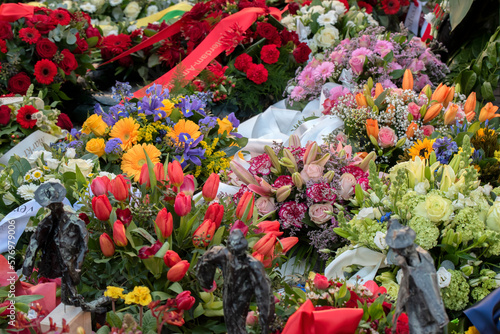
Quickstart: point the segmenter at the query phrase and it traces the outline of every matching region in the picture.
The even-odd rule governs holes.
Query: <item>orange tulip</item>
[[[296,237],[289,237],[281,239],[278,241],[281,243],[282,247],[282,253],[286,253],[287,252],[294,246],[298,243],[298,238]]]
[[[258,224],[257,223],[258,229],[253,232],[258,233],[269,233],[273,234],[277,237],[281,236],[284,232],[280,232],[280,225],[279,221],[264,221]]]
[[[171,213],[165,208],[163,208],[163,209],[159,211],[155,221],[155,223],[162,236],[164,239],[169,237],[172,233],[173,229],[173,218]]]
[[[266,255],[272,256],[274,251],[274,247],[277,239],[275,235],[272,233],[268,233],[262,237],[253,247],[254,251],[265,256]]]
[[[125,227],[123,223],[121,221],[117,220],[113,225],[113,239],[116,245],[120,247],[123,247],[127,246],[128,242],[125,231]]]
[[[476,94],[475,92],[471,92],[466,101],[464,107],[464,112],[467,114],[475,111],[476,103]]]
[[[403,90],[413,90],[414,85],[413,81],[413,77],[411,71],[412,70],[406,69],[404,74],[402,86]]]
[[[377,99],[378,97],[384,90],[383,86],[379,83],[377,83],[375,87],[375,94],[374,98]]]
[[[406,134],[407,138],[411,138],[413,137],[416,130],[418,130],[418,125],[416,123],[412,122],[408,127]]]
[[[171,184],[177,187],[181,186],[183,184],[184,178],[184,174],[181,166],[179,162],[178,161],[174,161],[169,163],[168,164],[168,168],[167,166],[169,181],[170,179]]]
[[[443,106],[446,108],[449,104],[454,99],[455,87],[453,86],[454,87],[450,87],[448,93],[445,98],[444,103],[443,101]]]
[[[218,174],[212,173],[207,180],[202,189],[202,195],[206,202],[210,202],[216,198],[219,186],[220,180],[220,178]]]
[[[167,267],[171,268],[172,267],[176,264],[182,261],[180,257],[176,252],[172,250],[168,250],[165,254],[163,258],[165,263]]]
[[[367,107],[368,105],[366,98],[363,93],[358,93],[355,97],[358,107]]]
[[[475,118],[476,113],[473,111],[468,113],[467,112],[466,117],[467,121],[470,122]]]
[[[378,137],[379,129],[378,122],[377,120],[369,119],[367,119],[366,122],[366,127],[367,135],[369,136],[373,136],[377,141]]]
[[[435,90],[430,99],[436,101],[435,103],[444,103],[445,100],[448,94],[450,89],[447,86],[440,83],[436,89]]]
[[[251,192],[246,191],[240,199],[237,206],[235,214],[238,219],[243,220],[243,216],[248,206],[250,206],[250,208],[247,216],[245,220],[250,220],[253,215],[254,203],[254,196],[252,192]]]
[[[490,120],[493,118],[500,117],[500,114],[495,114],[499,107],[498,106],[494,106],[491,102],[489,102],[481,109],[479,117],[479,121],[482,122],[487,121],[485,120]]]
[[[172,282],[176,282],[181,280],[184,277],[188,270],[190,265],[188,261],[184,260],[183,260],[173,265],[175,266],[171,267],[167,274],[167,279]]]
[[[213,237],[216,230],[216,224],[210,220],[208,219],[204,220],[202,224],[197,228],[193,234],[192,240],[195,247],[200,248],[207,247],[210,243]]]
[[[107,233],[103,233],[99,238],[100,247],[102,252],[104,256],[109,257],[111,257],[115,252],[115,247],[112,240],[111,239]]]
[[[444,121],[445,125],[448,125],[453,123],[455,119],[459,108],[458,105],[451,103],[447,109],[444,115]]]
[[[427,123],[434,119],[441,111],[443,107],[444,106],[440,103],[432,105],[430,108],[428,108],[424,116],[423,121],[425,123]]]

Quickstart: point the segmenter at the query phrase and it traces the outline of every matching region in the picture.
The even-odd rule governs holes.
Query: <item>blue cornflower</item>
[[[189,134],[185,133],[181,133],[179,136],[180,151],[183,154],[175,156],[177,160],[181,163],[183,169],[188,163],[190,161],[199,167],[201,164],[201,159],[205,159],[204,154],[205,150],[201,148],[195,148],[203,138],[203,136],[198,137],[195,141]]]
[[[434,142],[433,147],[436,155],[436,159],[443,164],[447,164],[454,153],[458,152],[458,147],[456,143],[452,139],[448,137],[439,138]]]
[[[119,154],[122,152],[121,143],[122,145],[122,140],[118,138],[113,138],[108,141],[105,146],[105,153],[108,154]]]

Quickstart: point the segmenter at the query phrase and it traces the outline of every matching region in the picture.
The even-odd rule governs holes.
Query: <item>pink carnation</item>
[[[283,204],[279,212],[279,216],[282,224],[284,228],[288,228],[293,226],[298,228],[302,227],[302,221],[307,211],[307,206],[303,203],[297,203],[293,201],[288,201]]]
[[[278,177],[273,184],[273,187],[278,188],[288,185],[293,185],[292,177],[288,175],[282,175]]]
[[[306,192],[308,198],[312,199],[315,203],[322,202],[334,202],[336,199],[336,195],[333,189],[326,183],[317,183],[308,188]]]
[[[248,162],[250,163],[249,172],[255,175],[259,174],[264,175],[269,175],[271,166],[272,166],[271,161],[268,155],[267,154],[263,154],[253,158]]]

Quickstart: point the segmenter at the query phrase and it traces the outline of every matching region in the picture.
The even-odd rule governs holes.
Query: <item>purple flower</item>
[[[233,127],[236,128],[240,125],[240,122],[236,117],[233,111],[232,113],[228,115],[228,119],[232,124]]]
[[[448,137],[443,137],[445,138],[437,138],[433,145],[433,148],[436,154],[436,159],[443,164],[447,164],[452,156],[452,155],[458,151],[458,147],[456,143],[457,142],[452,141],[452,139]]]
[[[105,146],[105,153],[108,154],[120,154],[122,151],[122,149],[120,145],[122,144],[122,140],[118,138],[113,138],[108,141]]]
[[[175,105],[175,107],[180,108],[184,117],[190,117],[196,112],[204,116],[206,116],[204,109],[206,105],[201,99],[199,99],[195,96],[185,96],[180,99],[180,102]]]
[[[196,140],[193,140],[189,134],[185,133],[181,133],[179,136],[179,143],[180,145],[179,150],[183,154],[175,156],[177,160],[181,163],[183,169],[188,163],[190,161],[199,167],[201,164],[201,159],[205,159],[204,154],[205,154],[205,150],[201,148],[195,148],[203,138],[203,136],[198,137]]]

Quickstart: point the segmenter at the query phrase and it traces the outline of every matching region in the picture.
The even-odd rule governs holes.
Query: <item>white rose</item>
[[[425,195],[427,194],[427,190],[430,188],[430,184],[428,180],[427,179],[423,182],[419,182],[415,187],[415,192],[420,195]]]
[[[27,158],[28,161],[33,168],[36,164],[37,160],[42,158],[42,155],[45,162],[47,160],[52,158],[52,152],[47,151],[43,150],[37,150],[32,153],[30,157]]]
[[[325,48],[332,46],[334,43],[339,37],[339,32],[337,28],[330,26],[324,28],[321,32],[314,35],[314,39],[318,45],[319,46]]]
[[[76,172],[76,166],[78,165],[79,168],[83,175],[86,177],[90,174],[94,166],[93,162],[91,160],[75,159],[70,159],[67,163],[63,163],[60,168],[61,172]]]
[[[113,6],[113,7],[118,5],[122,3],[122,0],[109,0],[110,5]]]
[[[486,222],[487,227],[495,231],[500,232],[500,203],[499,201],[495,201],[488,211]]]
[[[275,201],[275,200],[276,199],[264,196],[263,197],[259,197],[255,202],[255,204],[259,212],[259,214],[264,215],[276,210]]]
[[[147,16],[150,16],[157,13],[158,11],[158,7],[156,5],[152,5],[147,8]]]
[[[125,16],[131,20],[135,20],[139,14],[141,9],[138,3],[134,1],[132,1],[125,7],[124,12]]]
[[[375,217],[374,208],[370,207],[371,208],[364,208],[360,210],[357,216],[358,219],[363,219],[367,218],[371,219],[375,219]]]
[[[452,274],[444,267],[440,267],[438,271],[436,272],[438,280],[438,284],[440,288],[444,288],[448,286],[451,282],[451,280]]]
[[[66,157],[71,159],[75,158],[76,154],[76,150],[73,148],[68,148],[66,151],[65,155]]]
[[[374,238],[374,242],[379,249],[384,250],[387,248],[387,244],[385,239],[386,237],[386,233],[379,231],[377,231]]]
[[[312,221],[318,225],[320,225],[330,220],[332,217],[331,215],[327,213],[333,211],[333,206],[329,204],[313,204],[309,209],[309,215]]]
[[[45,160],[47,167],[48,167],[53,170],[57,169],[61,161],[60,160],[49,158],[51,159],[45,159]]]
[[[80,6],[80,9],[89,13],[94,13],[96,10],[96,6],[90,3],[87,2]]]
[[[105,4],[105,0],[90,0],[90,3],[94,5],[98,9],[99,9]]]

